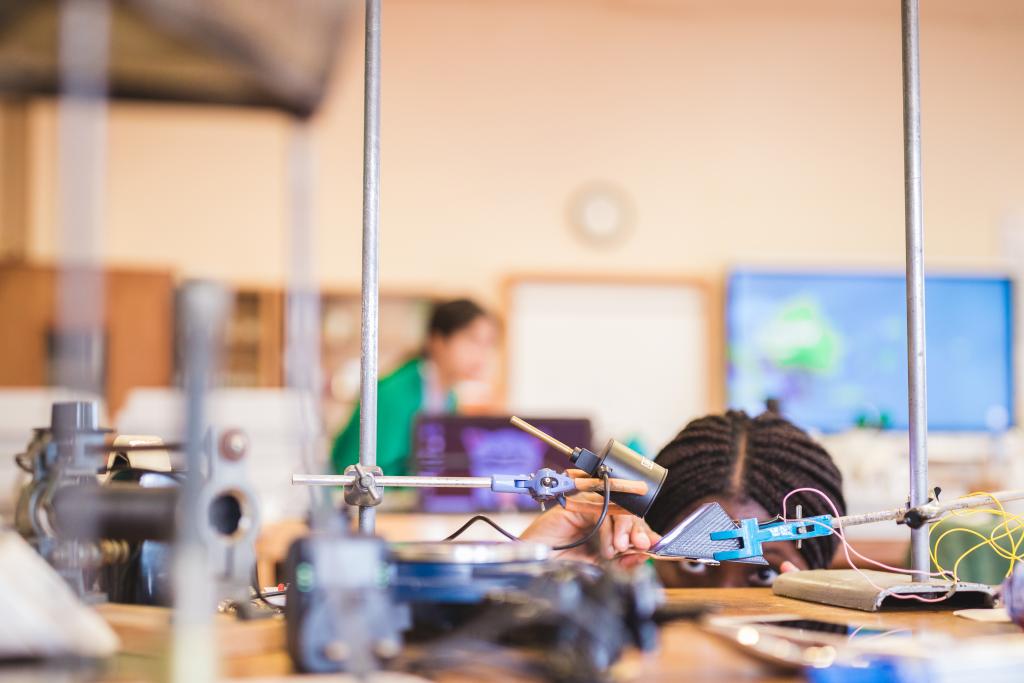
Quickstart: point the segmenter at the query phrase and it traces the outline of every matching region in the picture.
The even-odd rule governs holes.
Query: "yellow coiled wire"
[[[959,581],[958,571],[961,563],[964,559],[981,548],[988,547],[1000,557],[1007,560],[1010,564],[1005,576],[1009,577],[1018,561],[1024,561],[1024,554],[1020,551],[1024,543],[1024,517],[1006,511],[1001,502],[989,492],[973,492],[967,496],[988,496],[993,502],[996,508],[970,509],[953,511],[931,526],[929,533],[929,550],[932,562],[939,572],[955,581]],[[945,538],[955,533],[964,533],[980,538],[980,542],[963,552],[954,563],[951,569],[944,568],[938,560],[939,548]],[[934,533],[940,523],[954,517],[964,517],[982,514],[987,514],[1003,520],[994,527],[988,537],[973,528],[958,527],[944,530],[933,543]],[[1004,540],[1009,541],[1007,546],[1000,544]]]

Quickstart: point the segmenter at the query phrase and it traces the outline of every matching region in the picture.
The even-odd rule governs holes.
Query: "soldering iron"
[[[612,494],[611,501],[641,518],[645,516],[659,493],[667,475],[667,470],[651,460],[618,441],[611,438],[599,454],[582,447],[571,447],[538,429],[520,418],[513,416],[510,421],[513,425],[543,441],[553,448],[565,454],[576,467],[592,476],[599,476],[602,468],[611,476],[618,479],[645,482],[647,492],[641,495],[619,491]]]

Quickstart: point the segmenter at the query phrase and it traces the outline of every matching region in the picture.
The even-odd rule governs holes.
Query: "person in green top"
[[[377,463],[387,475],[404,475],[408,473],[414,421],[420,412],[432,413],[455,412],[457,408],[454,388],[459,382],[481,378],[486,370],[489,357],[496,343],[497,332],[494,320],[481,306],[467,298],[436,304],[429,319],[426,341],[423,352],[381,379],[378,384]],[[348,423],[335,438],[331,456],[333,467],[339,473],[359,461],[359,432],[360,410],[358,405]]]

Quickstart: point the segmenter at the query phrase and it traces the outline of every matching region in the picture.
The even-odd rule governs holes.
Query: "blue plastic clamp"
[[[560,473],[548,468],[543,468],[531,475],[492,475],[491,490],[497,492],[530,494],[537,502],[545,503],[556,499],[564,505],[564,494],[575,490],[574,480],[565,473]]]
[[[737,538],[741,540],[742,546],[737,549],[714,552],[715,561],[734,561],[763,556],[763,543],[782,541],[796,541],[816,537],[826,536],[833,533],[832,518],[829,514],[790,521],[769,523],[762,525],[754,518],[742,520],[738,529],[710,532],[710,540],[727,540]]]

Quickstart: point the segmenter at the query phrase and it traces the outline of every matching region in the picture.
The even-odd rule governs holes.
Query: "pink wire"
[[[873,582],[861,569],[856,566],[851,557],[851,552],[859,559],[872,565],[896,573],[913,575],[919,574],[931,577],[939,577],[944,576],[939,572],[929,572],[893,567],[866,557],[855,549],[851,545],[840,530],[830,526],[831,531],[842,543],[846,559],[852,569],[877,591],[884,591],[884,589]],[[791,496],[804,492],[816,494],[825,500],[836,518],[841,517],[834,502],[823,492],[815,488],[805,487],[790,491],[784,498],[782,502],[782,515],[783,521],[795,521],[786,518],[787,503]],[[949,596],[944,596],[936,598],[927,598],[916,595],[910,595],[890,594],[894,599],[915,600],[925,603],[935,603],[945,601]],[[824,526],[821,522],[813,522],[813,523]]]

